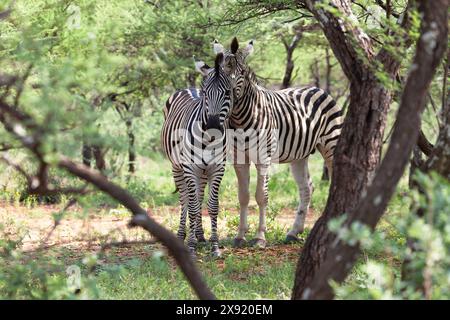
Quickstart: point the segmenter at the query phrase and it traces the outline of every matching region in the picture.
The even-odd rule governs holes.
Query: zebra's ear
[[[238,41],[236,37],[234,37],[231,43],[230,48],[232,54],[236,54],[237,51],[239,47],[239,45]]]
[[[204,76],[206,76],[207,75],[209,70],[211,69],[207,64],[202,61],[194,61],[196,70]]]
[[[215,60],[215,68],[216,72],[219,72],[220,68],[222,65],[224,57],[223,53],[218,53]]]
[[[213,42],[213,48],[214,52],[216,55],[220,53],[223,53],[225,51],[223,45],[219,43],[217,39],[216,38]]]
[[[246,57],[253,53],[254,49],[253,42],[253,40],[251,40],[243,51],[244,56]]]

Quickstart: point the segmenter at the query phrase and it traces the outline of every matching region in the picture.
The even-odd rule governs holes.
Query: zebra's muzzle
[[[206,128],[208,130],[212,129],[219,130],[223,133],[223,127],[220,122],[220,118],[219,115],[216,115],[208,117]]]

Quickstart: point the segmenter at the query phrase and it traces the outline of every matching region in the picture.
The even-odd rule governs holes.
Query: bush
[[[371,256],[384,256],[385,261],[379,259],[375,260],[371,258],[359,262],[348,280],[341,286],[333,284],[337,297],[347,299],[450,299],[450,220],[449,211],[450,205],[450,182],[436,174],[427,175],[418,174],[417,179],[424,192],[412,191],[409,195],[412,201],[411,214],[405,217],[397,217],[389,230],[377,230],[374,235],[364,226],[355,224],[349,229],[340,228],[343,219],[335,220],[328,227],[337,232],[339,237],[353,244],[358,241],[362,247],[364,252],[370,252]],[[416,211],[420,208],[427,208],[424,216],[418,216]]]

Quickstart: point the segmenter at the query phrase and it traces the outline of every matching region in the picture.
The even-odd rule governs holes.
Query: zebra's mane
[[[201,88],[203,89],[207,83],[211,83],[218,82],[220,78],[220,70],[213,68],[206,77],[202,80],[201,84]]]
[[[249,81],[257,85],[261,85],[261,81],[260,81],[255,73],[251,68],[247,66],[248,70],[248,75]]]

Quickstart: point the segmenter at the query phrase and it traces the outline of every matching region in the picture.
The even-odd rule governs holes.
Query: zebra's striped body
[[[294,178],[298,186],[301,199],[294,224],[287,236],[287,241],[297,239],[297,234],[303,231],[304,222],[311,198],[312,186],[308,171],[307,160],[309,155],[317,148],[321,153],[331,174],[333,154],[342,126],[342,111],[329,94],[317,87],[292,88],[281,90],[267,90],[256,83],[255,76],[245,63],[245,58],[251,51],[253,44],[242,50],[238,50],[237,40],[234,39],[230,51],[225,53],[225,66],[234,65],[235,69],[236,80],[234,108],[230,118],[230,127],[235,130],[237,137],[234,141],[233,146],[234,154],[245,152],[245,161],[236,161],[236,156],[233,160],[239,187],[240,217],[239,231],[234,243],[238,246],[244,241],[247,230],[247,219],[249,196],[249,173],[250,163],[254,161],[258,173],[257,177],[256,198],[259,207],[260,215],[259,227],[256,236],[256,245],[265,246],[265,234],[266,224],[265,219],[268,196],[267,186],[268,180],[268,169],[271,163],[290,163]],[[247,139],[238,139],[243,135]],[[261,147],[261,141],[265,141]]]
[[[235,106],[230,118],[230,129],[240,129],[244,132],[254,131],[258,135],[265,129],[273,145],[271,149],[270,159],[272,163],[289,163],[293,161],[306,158],[318,148],[323,154],[326,161],[332,158],[342,124],[341,111],[331,96],[321,89],[314,87],[292,88],[274,91],[263,88],[257,85],[250,85],[242,92],[246,98],[236,101]],[[258,160],[251,159],[254,163]]]
[[[211,218],[211,239],[213,254],[219,255],[217,228],[217,218],[219,206],[218,198],[219,188],[225,170],[226,152],[226,136],[224,128],[225,118],[229,115],[232,105],[232,84],[228,76],[223,73],[219,63],[216,58],[216,69],[206,71],[201,89],[188,89],[177,91],[167,100],[164,110],[165,119],[161,134],[161,141],[163,149],[172,164],[172,169],[175,183],[180,195],[181,213],[178,237],[185,240],[186,217],[189,213],[189,232],[188,245],[192,252],[195,251],[197,240],[204,241],[203,232],[201,226],[201,205],[206,184],[209,184],[208,212]]]

